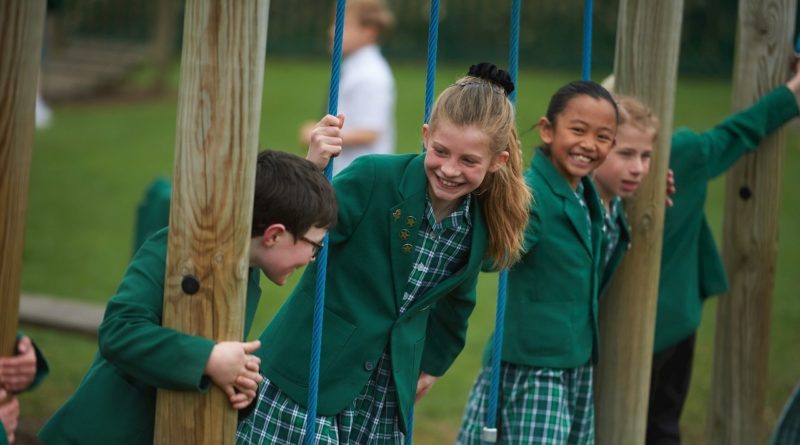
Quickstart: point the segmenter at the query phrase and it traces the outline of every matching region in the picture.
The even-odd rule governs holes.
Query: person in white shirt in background
[[[339,87],[338,113],[345,116],[342,132],[343,150],[334,163],[334,175],[343,169],[357,157],[366,154],[389,154],[395,152],[395,104],[396,98],[395,83],[390,67],[380,51],[379,43],[383,35],[391,29],[395,19],[384,0],[347,0],[342,45],[343,58]],[[301,130],[301,143],[307,145],[310,141],[310,133],[315,123],[306,123]],[[333,41],[333,26],[329,35]]]

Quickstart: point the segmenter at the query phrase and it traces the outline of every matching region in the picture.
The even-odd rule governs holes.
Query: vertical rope
[[[507,294],[508,272],[505,268],[499,275],[495,327],[491,359],[492,369],[486,418],[486,423],[482,436],[483,443],[497,443],[497,417],[500,386],[500,375],[502,355],[502,344],[504,333],[504,323]],[[518,89],[518,67],[521,0],[512,0],[509,41],[508,71],[515,88],[509,98],[514,106],[516,103],[516,97]]]
[[[516,105],[516,100],[518,88],[517,82],[518,78],[519,44],[520,25],[521,5],[521,0],[512,0],[510,31],[509,42],[508,71],[512,81],[515,85],[515,88],[509,97],[512,104]]]
[[[326,277],[328,249],[328,236],[327,233],[323,241],[323,246],[316,260],[316,283],[314,308],[308,396],[306,422],[307,422],[304,443],[310,445],[315,444],[320,361],[322,337],[323,313],[325,298]],[[346,0],[337,0],[336,6],[334,42],[332,57],[328,105],[328,114],[336,116],[338,111],[338,99],[342,49],[343,29]],[[325,169],[325,175],[331,182],[332,176],[333,159],[331,159]]]
[[[425,96],[424,123],[428,123],[430,116],[434,100],[435,75],[437,59],[439,20],[439,0],[431,0],[429,28],[428,33],[428,41],[426,69],[426,85]]]
[[[583,32],[583,42],[582,65],[582,80],[591,80],[592,39],[592,32],[593,0],[584,0]]]
[[[425,99],[423,123],[428,123],[433,106],[434,98],[435,75],[437,58],[439,21],[439,0],[431,0],[430,8],[426,68],[426,80]],[[414,405],[413,402],[407,417],[405,444],[410,445],[413,443]],[[422,150],[424,153],[425,147],[423,142]]]

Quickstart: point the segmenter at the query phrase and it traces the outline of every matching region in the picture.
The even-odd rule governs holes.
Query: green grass
[[[53,127],[36,133],[31,176],[24,258],[23,290],[58,295],[102,304],[114,292],[130,256],[135,208],[147,184],[156,176],[171,176],[175,136],[176,100],[174,94],[160,99],[132,99],[55,106]],[[797,131],[788,132],[780,218],[780,242],[773,310],[766,417],[771,427],[792,387],[800,380],[800,361],[796,360],[800,321],[799,279],[794,266],[800,262],[800,206],[794,173],[800,168],[800,146]],[[266,147],[304,153],[296,138],[299,122],[320,117],[327,95],[328,64],[323,61],[267,59],[261,125],[261,144]],[[480,279],[478,304],[471,322],[466,348],[449,372],[417,407],[415,443],[434,444],[451,442],[457,430],[466,397],[478,369],[482,348],[493,327],[496,277],[487,274]],[[23,417],[40,421],[61,404],[79,382],[97,348],[95,339],[40,329],[26,328],[48,355],[53,372],[39,389],[22,397]],[[679,83],[675,124],[703,130],[726,116],[730,105],[730,84],[720,81],[686,80]],[[708,305],[700,332],[693,382],[683,421],[687,443],[702,444],[710,383],[715,302]],[[424,66],[420,64],[394,65],[398,91],[397,118],[399,151],[419,151],[424,91]],[[528,158],[538,139],[535,131],[527,131],[543,113],[550,94],[578,73],[522,71],[519,84],[518,123]],[[280,288],[263,280],[264,293],[253,335],[269,320],[295,282]],[[713,227],[720,233],[724,184],[719,180],[712,183],[708,209]],[[437,72],[437,91],[455,80],[464,68],[444,66]]]

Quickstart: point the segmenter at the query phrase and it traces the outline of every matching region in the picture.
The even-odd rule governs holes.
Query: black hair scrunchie
[[[502,87],[505,91],[506,95],[510,95],[514,91],[515,87],[511,78],[507,71],[500,69],[494,64],[486,62],[483,62],[469,67],[468,75],[471,76],[481,78],[489,81]]]

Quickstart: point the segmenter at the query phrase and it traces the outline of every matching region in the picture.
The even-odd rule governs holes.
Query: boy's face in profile
[[[291,233],[281,224],[273,224],[266,229],[261,237],[253,237],[251,241],[250,265],[259,267],[270,280],[279,285],[283,285],[291,274],[297,269],[304,266],[315,259],[324,237],[327,232],[326,228],[312,227],[305,234],[296,236]]]

